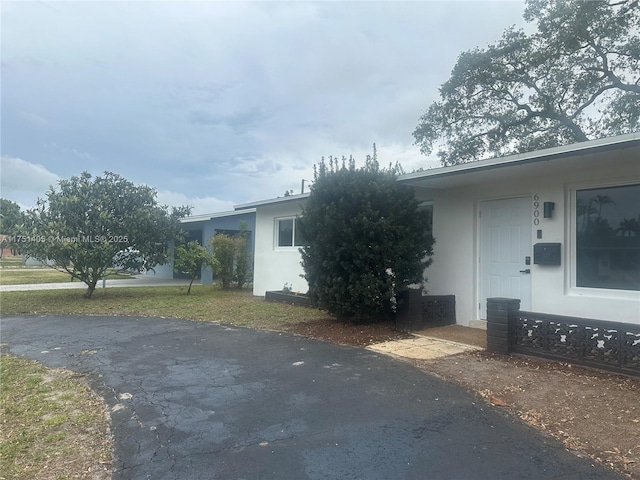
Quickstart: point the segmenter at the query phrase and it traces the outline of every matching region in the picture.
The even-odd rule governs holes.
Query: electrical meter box
[[[534,264],[539,265],[561,265],[561,243],[538,243],[534,245]]]

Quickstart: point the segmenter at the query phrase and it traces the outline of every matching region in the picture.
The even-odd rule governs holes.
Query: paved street
[[[568,452],[558,443],[460,389],[379,352],[335,345],[284,333],[251,330],[201,322],[153,318],[25,316],[1,319],[1,341],[11,353],[32,358],[52,367],[63,367],[88,374],[91,384],[105,399],[111,412],[116,457],[114,479],[385,479],[599,479],[622,478]]]

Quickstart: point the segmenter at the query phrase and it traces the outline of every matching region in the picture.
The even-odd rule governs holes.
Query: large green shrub
[[[213,248],[214,271],[219,278],[222,284],[222,288],[226,290],[231,288],[233,284],[240,289],[250,281],[252,267],[251,254],[249,250],[249,233],[245,224],[241,222],[239,234],[232,236],[221,233],[216,234],[211,241]]]
[[[301,250],[305,278],[309,285],[311,297],[319,307],[340,318],[365,321],[391,317],[394,311],[397,295],[413,284],[423,284],[424,271],[431,262],[433,239],[428,232],[428,213],[420,209],[412,189],[397,183],[396,177],[399,167],[380,168],[375,154],[368,157],[363,168],[357,168],[353,159],[343,159],[340,164],[331,159],[328,166],[323,159],[316,170],[314,183],[300,221],[307,243]]]
[[[213,248],[213,255],[217,262],[214,268],[214,271],[216,275],[220,280],[223,289],[226,290],[230,288],[234,278],[235,243],[234,238],[226,234],[218,233],[213,238],[211,241]]]
[[[241,289],[245,284],[250,282],[252,271],[252,258],[249,246],[249,236],[246,227],[242,226],[239,235],[235,238],[236,246],[235,271],[235,279],[237,287]]]

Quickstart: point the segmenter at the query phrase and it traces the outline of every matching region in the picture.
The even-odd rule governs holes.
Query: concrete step
[[[471,320],[469,323],[469,327],[474,328],[485,330],[487,329],[487,321],[485,320]]]

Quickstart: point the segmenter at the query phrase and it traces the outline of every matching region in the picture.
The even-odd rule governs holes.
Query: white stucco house
[[[427,271],[429,295],[456,295],[456,323],[463,325],[480,325],[486,318],[486,299],[493,297],[520,298],[522,310],[640,324],[640,132],[565,146],[401,175],[397,181],[414,189],[419,200],[433,209],[434,261]],[[304,194],[238,205],[236,209],[256,208],[254,286],[254,295],[264,295],[267,290],[280,290],[285,283],[302,292],[307,290],[300,261],[299,242],[296,233],[296,220],[308,195]]]
[[[296,219],[301,214],[303,205],[310,194],[306,193],[235,206],[236,210],[255,209],[254,277],[253,282],[253,294],[259,296],[264,296],[266,291],[275,290],[281,290],[286,283],[294,291],[305,292],[309,289],[305,279],[301,277],[303,270],[301,266],[301,256],[299,250],[301,243],[295,233]]]

